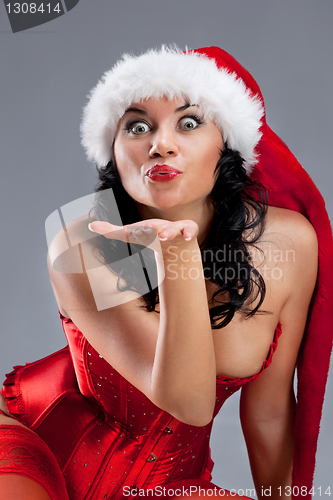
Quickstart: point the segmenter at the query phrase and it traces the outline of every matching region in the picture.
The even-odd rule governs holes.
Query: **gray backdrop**
[[[2,217],[1,274],[1,300],[2,310],[0,372],[9,372],[13,365],[35,360],[64,346],[65,342],[46,269],[46,243],[44,233],[44,221],[49,214],[62,205],[92,192],[95,178],[94,167],[87,163],[79,140],[79,119],[87,93],[101,75],[126,51],[138,52],[161,43],[176,43],[182,48],[218,45],[230,52],[246,66],[259,82],[265,97],[269,123],[288,145],[315,181],[325,198],[329,213],[333,214],[331,154],[333,135],[332,121],[333,105],[332,94],[333,0],[208,0],[170,0],[163,2],[148,0],[81,0],[73,10],[52,22],[24,32],[12,34],[4,5],[0,2],[0,71],[1,211]],[[226,488],[250,488],[252,483],[238,420],[238,403],[236,395],[226,405],[216,422],[212,442],[215,464],[214,481]],[[329,424],[333,419],[332,376],[328,385],[320,437],[314,486],[333,487],[332,434]]]

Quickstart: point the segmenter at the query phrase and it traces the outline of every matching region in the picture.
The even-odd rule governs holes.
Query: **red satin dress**
[[[170,485],[178,481],[195,484],[210,485],[213,463],[210,457],[209,440],[213,421],[202,428],[184,424],[156,406],[142,393],[121,376],[88,342],[71,320],[60,316],[68,343],[67,347],[39,361],[22,366],[14,367],[14,371],[7,375],[2,392],[10,414],[35,432],[38,436],[17,426],[2,426],[0,434],[0,474],[13,473],[25,475],[34,479],[47,489],[52,500],[82,500],[119,499],[144,490]],[[226,400],[247,382],[256,380],[271,362],[281,331],[280,323],[276,329],[274,339],[262,368],[258,374],[246,379],[236,379],[217,377],[215,417]],[[38,473],[37,459],[31,467],[28,461],[17,459],[14,452],[9,460],[3,443],[15,434],[21,448],[29,455],[34,455],[34,441],[45,470]]]

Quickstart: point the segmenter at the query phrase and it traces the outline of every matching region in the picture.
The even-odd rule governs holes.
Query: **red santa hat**
[[[211,47],[182,53],[177,50],[163,47],[159,50],[152,50],[138,57],[126,55],[101,80],[91,92],[89,101],[85,109],[82,124],[82,142],[90,159],[102,167],[110,161],[112,145],[118,121],[130,104],[150,97],[183,97],[201,106],[205,114],[215,122],[230,148],[238,150],[244,159],[246,168],[251,177],[262,182],[268,191],[270,205],[298,211],[308,218],[316,230],[319,246],[319,265],[318,278],[309,313],[303,341],[297,363],[298,378],[297,405],[294,446],[293,486],[306,487],[309,494],[312,486],[319,428],[332,346],[333,332],[332,320],[333,246],[331,229],[323,199],[313,182],[284,143],[269,127],[266,122],[263,97],[255,80],[233,57],[218,47]]]
[[[85,108],[81,127],[82,143],[86,150],[87,156],[99,166],[105,166],[111,158],[111,151],[119,120],[131,104],[149,98],[160,98],[164,96],[170,98],[181,97],[201,107],[205,115],[213,121],[221,131],[223,138],[230,148],[239,151],[244,160],[248,172],[256,162],[256,148],[261,136],[261,120],[264,113],[262,97],[258,87],[253,90],[226,65],[222,65],[203,51],[188,51],[184,53],[175,48],[162,47],[158,50],[151,50],[139,56],[125,55],[112,69],[105,73],[100,81],[91,91],[88,103]]]

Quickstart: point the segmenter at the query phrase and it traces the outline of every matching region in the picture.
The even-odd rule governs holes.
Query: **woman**
[[[125,56],[93,90],[83,118],[82,133],[87,155],[98,164],[100,181],[94,213],[71,222],[53,241],[49,254],[49,270],[71,354],[65,349],[38,363],[14,370],[8,377],[3,390],[7,405],[1,408],[35,431],[49,446],[62,470],[49,457],[49,469],[54,468],[58,477],[65,477],[69,499],[108,498],[144,494],[149,488],[158,497],[162,486],[166,486],[165,496],[175,494],[176,488],[191,487],[192,497],[199,494],[198,487],[212,489],[208,443],[212,420],[228,396],[242,387],[241,419],[258,496],[280,497],[289,494],[294,454],[294,484],[303,486],[302,497],[310,493],[315,448],[329,354],[330,336],[320,338],[325,353],[317,380],[308,380],[309,352],[304,348],[299,381],[304,388],[296,416],[293,376],[317,276],[317,236],[311,224],[301,213],[300,193],[309,192],[319,201],[318,194],[291,154],[266,125],[262,97],[254,79],[230,56],[216,47],[183,54],[166,48],[136,57]],[[31,498],[30,486],[43,498],[65,498],[65,493],[54,492],[48,482],[21,469],[26,498]],[[310,428],[302,410],[307,404],[306,391],[319,386],[319,410],[312,410],[313,438],[302,449],[302,432]],[[18,482],[4,463],[0,483],[7,493]],[[3,428],[14,435],[15,423],[3,414]],[[323,351],[313,346],[313,326],[307,340],[312,355]],[[267,207],[261,179],[269,191],[269,203],[286,208]],[[326,218],[321,224],[325,240],[330,241]],[[279,178],[291,189],[286,195],[280,192]],[[302,189],[293,176],[303,176]],[[43,391],[35,380],[43,376]],[[153,286],[157,270],[158,292]],[[113,209],[115,200],[122,220]],[[22,432],[31,437],[31,431],[22,427]],[[44,446],[34,435],[38,447]]]

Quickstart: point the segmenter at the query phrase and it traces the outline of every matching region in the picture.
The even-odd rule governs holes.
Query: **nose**
[[[152,139],[151,147],[149,153],[150,157],[154,158],[155,157],[164,157],[170,155],[176,155],[178,152],[178,147],[175,132],[169,129],[164,129],[164,128],[156,131]]]

